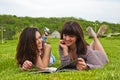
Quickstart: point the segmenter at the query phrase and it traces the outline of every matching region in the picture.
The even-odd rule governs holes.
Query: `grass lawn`
[[[119,37],[115,38],[117,37],[105,38],[101,38],[100,40],[104,47],[110,61],[109,64],[105,65],[104,68],[100,69],[96,69],[92,70],[84,71],[66,72],[53,73],[49,74],[43,73],[35,74],[31,74],[29,71],[25,72],[20,70],[16,64],[15,58],[16,50],[17,40],[10,40],[5,42],[7,43],[1,44],[0,42],[0,80],[41,80],[39,79],[44,80],[120,80],[120,35]],[[51,66],[56,67],[60,66],[60,62],[58,48],[59,39],[48,39],[52,47],[52,52],[55,56],[56,58],[56,63]],[[86,38],[86,39],[90,44],[91,40],[91,39]]]

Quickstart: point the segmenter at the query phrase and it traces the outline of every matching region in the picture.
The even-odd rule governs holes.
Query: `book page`
[[[46,67],[48,68],[43,68],[40,70],[32,72],[30,73],[49,73],[56,72],[57,68],[53,67]]]

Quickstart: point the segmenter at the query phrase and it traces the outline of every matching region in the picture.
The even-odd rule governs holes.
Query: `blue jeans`
[[[55,56],[51,53],[50,58],[49,66],[50,65],[52,65],[56,60]]]

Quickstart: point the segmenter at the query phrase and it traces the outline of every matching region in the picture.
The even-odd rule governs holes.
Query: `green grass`
[[[5,42],[7,43],[1,44],[0,42],[0,80],[41,80],[39,79],[44,80],[119,80],[120,78],[120,46],[120,37],[113,37],[109,38],[101,38],[100,40],[104,47],[106,51],[110,61],[110,63],[104,66],[105,67],[101,69],[97,69],[85,71],[68,72],[55,73],[47,74],[42,73],[36,74],[31,74],[29,71],[25,72],[20,70],[16,64],[15,57],[16,50],[17,40],[10,40]],[[60,64],[59,54],[58,49],[59,39],[48,39],[52,47],[52,52],[55,56],[57,60],[56,60],[55,64],[51,65],[54,67],[58,67]],[[90,44],[91,40],[92,39],[88,39],[86,36],[86,39]]]

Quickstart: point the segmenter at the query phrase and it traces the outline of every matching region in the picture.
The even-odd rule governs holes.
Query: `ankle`
[[[99,37],[95,34],[93,37],[95,39]]]
[[[95,38],[93,37],[97,35],[96,34],[92,28],[93,27],[89,27],[85,30],[87,31],[90,38]]]

